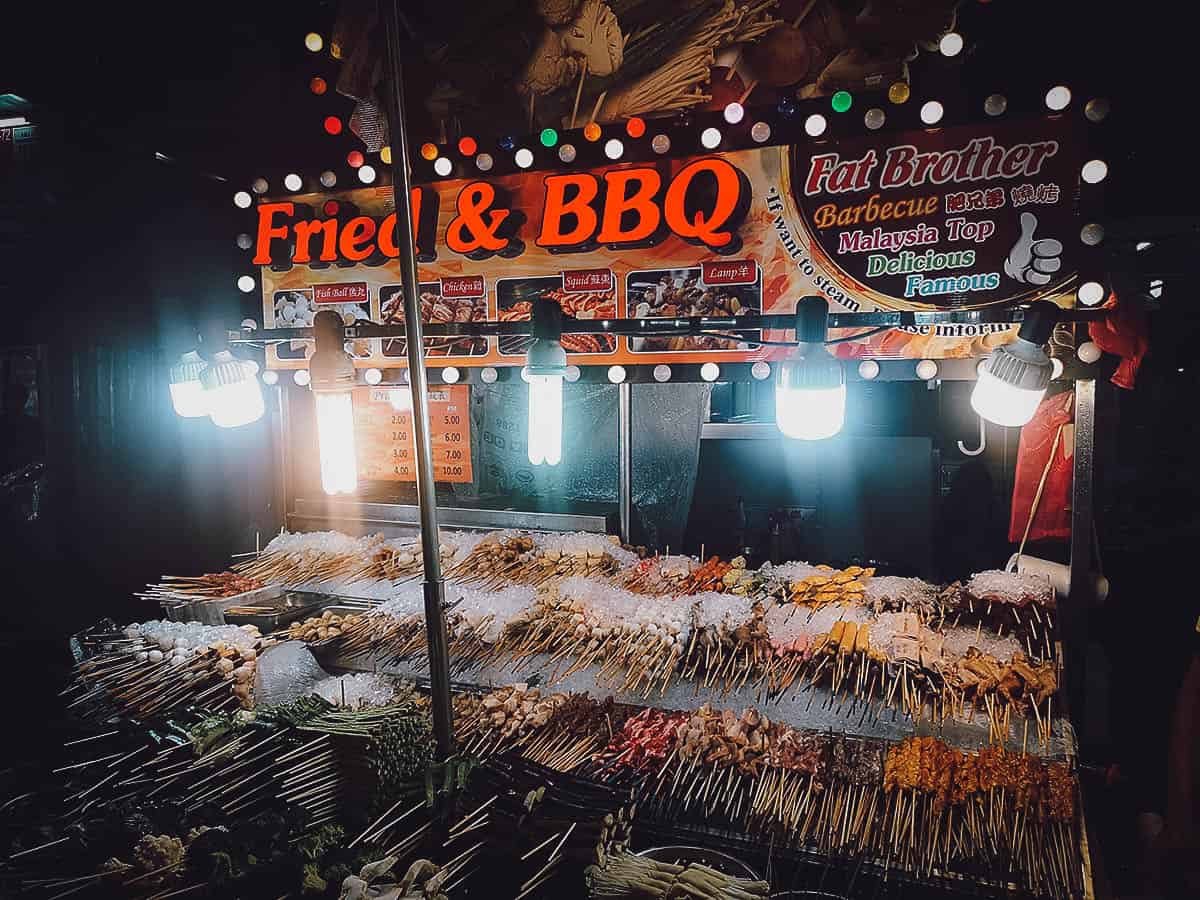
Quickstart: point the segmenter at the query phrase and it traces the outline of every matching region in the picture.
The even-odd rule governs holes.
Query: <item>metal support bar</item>
[[[563,319],[562,334],[606,334],[639,336],[698,334],[706,331],[731,332],[757,332],[761,330],[793,331],[795,324],[795,314],[768,314],[725,317],[710,316],[666,318]],[[940,325],[1018,324],[1024,321],[1025,309],[997,307],[974,310],[866,312],[862,313],[830,313],[828,325],[830,329]],[[442,338],[508,336],[530,336],[533,332],[532,321],[485,321],[481,322],[426,324],[420,327],[424,336]],[[405,323],[382,324],[360,321],[345,327],[346,341],[374,338],[401,338],[408,334]],[[277,328],[230,333],[229,342],[261,342],[312,338],[311,328]],[[1107,313],[1101,309],[1061,310],[1060,322],[1084,322],[1102,319]]]
[[[631,384],[624,382],[618,385],[618,492],[619,534],[623,543],[631,544],[632,508],[632,431]]]
[[[416,483],[419,507],[424,578],[423,590],[430,674],[432,715],[438,758],[444,760],[453,753],[453,718],[450,690],[448,642],[444,610],[444,583],[441,572],[439,535],[420,306],[417,289],[418,281],[412,226],[409,144],[406,130],[398,0],[384,0],[381,5],[386,41],[386,76],[391,100],[386,105],[392,154],[393,193],[397,240],[406,323],[410,323],[407,350],[412,396],[412,420],[416,453]]]
[[[1068,699],[1078,730],[1082,733],[1085,710],[1086,665],[1089,636],[1089,627],[1095,582],[1092,557],[1093,527],[1093,482],[1095,453],[1096,399],[1096,383],[1094,379],[1083,379],[1075,382],[1075,433],[1072,493],[1068,596],[1059,617],[1063,627],[1064,648],[1067,656]]]

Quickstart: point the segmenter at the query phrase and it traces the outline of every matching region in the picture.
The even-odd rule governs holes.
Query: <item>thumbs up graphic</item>
[[[1053,274],[1060,269],[1063,246],[1060,241],[1050,238],[1035,239],[1034,235],[1038,223],[1036,218],[1032,213],[1026,212],[1020,215],[1021,234],[1004,262],[1004,272],[1019,282],[1035,285],[1043,285],[1049,282]]]

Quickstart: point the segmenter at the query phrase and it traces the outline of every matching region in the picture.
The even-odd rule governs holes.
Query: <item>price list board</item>
[[[369,481],[416,481],[415,448],[412,425],[413,414],[409,407],[410,387],[399,388],[356,388],[353,393],[356,447],[359,479]],[[449,385],[428,390],[435,482],[472,483],[469,401],[469,387],[465,385]]]

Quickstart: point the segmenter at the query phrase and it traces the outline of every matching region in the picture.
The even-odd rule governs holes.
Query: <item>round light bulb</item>
[[[249,208],[253,204],[253,199],[250,193],[246,191],[238,191],[234,196],[234,203],[236,207],[243,209]]]
[[[962,50],[964,46],[964,40],[962,36],[955,32],[949,32],[943,36],[939,42],[939,49],[942,55],[948,57],[953,57],[958,55]]]
[[[941,103],[935,100],[925,102],[920,111],[920,117],[923,123],[927,125],[934,125],[941,121],[944,113],[944,109]]]
[[[905,103],[910,97],[911,91],[909,85],[905,82],[896,82],[888,87],[888,97],[890,102],[897,105]]]
[[[493,167],[494,163],[493,157],[487,153],[482,153],[475,157],[475,163],[478,170],[482,172],[490,171]]]
[[[867,128],[871,130],[877,130],[885,124],[886,115],[883,109],[877,108],[871,108],[864,114],[864,123]]]
[[[758,143],[763,143],[770,139],[771,133],[771,127],[766,121],[758,121],[753,124],[750,134],[753,140]]]
[[[453,167],[452,163],[448,157],[440,156],[434,162],[433,167],[435,174],[445,177],[450,175]]]
[[[730,124],[739,124],[743,119],[745,114],[745,110],[742,104],[736,101],[733,101],[726,105],[723,112],[725,121]]]
[[[364,375],[364,380],[367,384],[372,386],[380,384],[382,380],[382,372],[377,368],[372,367],[365,370]]]
[[[1047,107],[1053,111],[1060,111],[1064,109],[1069,105],[1071,98],[1071,92],[1066,86],[1058,85],[1050,89],[1045,96],[1045,102]]]
[[[268,180],[262,177],[257,177],[252,183],[251,189],[256,194],[265,194],[269,189],[269,185]]]
[[[249,275],[242,275],[237,280],[237,286],[243,293],[251,293],[255,288],[255,279]]]
[[[311,52],[319,52],[324,46],[322,36],[316,33],[310,32],[305,36],[304,41],[305,47]]]
[[[670,380],[672,374],[670,366],[663,364],[659,364],[654,367],[652,374],[655,381],[660,383],[664,383]]]
[[[665,134],[657,134],[652,138],[651,147],[656,154],[665,154],[670,150],[671,144],[670,138]]]
[[[304,387],[309,385],[311,381],[311,375],[307,369],[298,369],[294,372],[293,377],[294,383],[299,386]]]
[[[459,381],[461,376],[458,368],[451,366],[442,369],[442,379],[444,383],[450,384],[454,384]]]
[[[602,130],[600,125],[593,121],[588,123],[584,126],[583,133],[586,140],[590,142],[594,142],[598,141],[602,134]]]
[[[358,168],[358,177],[361,182],[365,184],[370,184],[374,182],[376,178],[376,170],[370,165],[365,164]]]
[[[1081,362],[1088,364],[1092,364],[1096,362],[1101,358],[1102,352],[1098,345],[1093,342],[1089,341],[1080,345],[1077,350],[1077,356]]]
[[[880,368],[879,363],[875,360],[869,359],[861,361],[858,367],[858,372],[860,377],[865,380],[873,380],[880,374]]]
[[[842,113],[849,111],[853,101],[852,96],[848,91],[842,90],[834,93],[831,98],[831,107],[835,112]]]
[[[808,135],[814,137],[819,136],[825,132],[827,124],[826,119],[821,114],[812,114],[805,120],[805,130]]]
[[[551,148],[555,146],[558,142],[558,134],[556,130],[552,128],[544,128],[541,132],[539,136],[540,141],[544,147]]]
[[[337,176],[333,171],[327,170],[321,173],[319,180],[323,187],[330,188],[334,187],[337,182]]]
[[[984,109],[986,114],[993,117],[1001,115],[1007,110],[1007,101],[1006,97],[1000,94],[991,94],[984,100]]]
[[[716,127],[709,127],[702,131],[700,140],[702,145],[705,149],[714,149],[721,143],[721,132]]]
[[[626,371],[624,367],[620,365],[614,365],[609,368],[607,374],[608,379],[611,383],[616,384],[622,383],[626,377]]]
[[[570,383],[575,383],[581,378],[581,370],[579,366],[575,365],[568,365],[565,377],[566,381]]]
[[[561,162],[568,163],[573,162],[577,156],[577,151],[574,145],[569,143],[564,143],[559,147],[558,154]]]
[[[253,238],[247,233],[239,233],[236,238],[236,245],[243,250],[249,250],[253,245]]]
[[[268,369],[263,372],[261,376],[262,380],[265,384],[273,386],[278,383],[278,375],[276,371]]]
[[[1103,160],[1093,159],[1084,164],[1081,171],[1081,177],[1086,183],[1095,184],[1104,180],[1108,173],[1108,169],[1107,165]]]
[[[770,376],[771,372],[771,367],[767,362],[759,361],[753,364],[751,368],[751,374],[754,379],[760,381],[764,380]]]
[[[1103,241],[1105,232],[1103,226],[1098,223],[1088,223],[1081,228],[1080,236],[1081,242],[1092,247],[1098,245]]]
[[[716,380],[720,373],[719,365],[709,362],[703,364],[700,369],[700,375],[703,380],[707,382],[712,382]]]
[[[920,360],[916,367],[916,375],[923,380],[928,381],[936,377],[938,370],[938,366],[933,360],[927,359]]]
[[[620,159],[623,154],[624,150],[622,142],[616,138],[612,138],[607,141],[604,146],[604,151],[605,155],[608,159],[615,160]]]
[[[1108,100],[1104,98],[1093,98],[1086,103],[1085,108],[1085,115],[1088,120],[1094,123],[1098,123],[1104,120],[1110,112],[1110,105]]]
[[[534,159],[532,151],[527,148],[519,148],[514,155],[514,162],[519,168],[526,169],[532,166]]]
[[[646,127],[644,119],[635,116],[626,121],[626,131],[629,137],[636,139],[640,138],[645,134]]]
[[[1052,369],[1051,376],[1052,380],[1058,379],[1063,373],[1065,368],[1063,363],[1060,359],[1056,358],[1051,358],[1051,365]]]
[[[295,173],[288,173],[284,179],[284,186],[288,191],[295,192],[299,191],[302,188],[303,184],[301,176]]]
[[[1079,288],[1077,294],[1079,301],[1087,306],[1092,306],[1100,304],[1104,299],[1104,287],[1098,282],[1090,281],[1082,284]]]
[[[488,384],[494,384],[498,379],[498,372],[496,368],[488,366],[482,369],[480,373],[480,378],[483,383]]]

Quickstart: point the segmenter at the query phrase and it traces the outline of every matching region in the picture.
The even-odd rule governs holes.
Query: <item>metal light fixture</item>
[[[315,350],[309,362],[310,382],[315,404],[322,487],[326,494],[353,493],[357,487],[357,466],[354,430],[352,391],[355,381],[354,363],[344,348],[344,335],[341,315],[324,309],[314,317]]]
[[[819,440],[831,437],[842,429],[845,416],[846,388],[842,364],[829,353],[825,346],[828,333],[828,302],[820,296],[806,296],[796,304],[796,336],[799,346],[796,355],[780,364],[776,386],[776,420],[778,429],[788,437],[806,440]]]
[[[538,299],[533,302],[532,315],[532,332],[534,340],[528,351],[525,371],[529,388],[527,451],[529,462],[534,465],[557,465],[561,460],[562,438],[562,406],[563,380],[567,373],[566,353],[560,342],[562,330],[562,313],[559,304],[551,300]]]
[[[1048,301],[1036,301],[1029,309],[1014,341],[996,349],[981,367],[971,399],[971,406],[980,417],[998,425],[1014,427],[1024,425],[1032,419],[1044,395],[1052,375],[1052,364],[1042,347],[1050,338],[1059,315],[1058,306]]]
[[[209,364],[200,375],[207,411],[213,422],[220,427],[233,428],[257,421],[266,412],[256,364],[235,358],[227,348],[214,353]]]
[[[196,350],[189,350],[182,355],[178,363],[171,367],[169,373],[169,389],[174,410],[180,417],[193,418],[207,416],[209,411],[205,394],[201,381],[201,376],[207,365]]]

